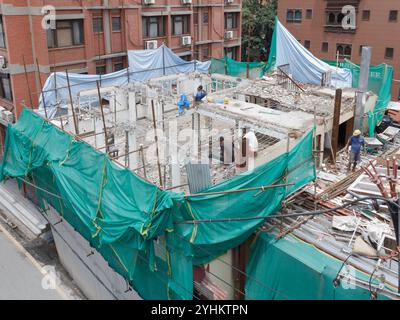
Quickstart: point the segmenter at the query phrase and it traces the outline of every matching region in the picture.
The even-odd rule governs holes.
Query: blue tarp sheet
[[[276,61],[275,66],[277,67],[288,64],[290,65],[290,72],[293,78],[298,82],[319,85],[321,84],[322,74],[331,71],[331,85],[338,88],[352,87],[352,75],[350,70],[333,67],[317,58],[298,41],[277,19],[276,21]]]
[[[207,73],[211,65],[211,61],[202,62],[196,60],[188,61],[184,60],[178,56],[170,49],[167,46],[163,45],[158,48],[153,50],[140,50],[128,51],[129,68],[133,75],[133,79],[141,81],[163,76],[164,75],[171,75],[181,73],[187,73],[197,71]]]

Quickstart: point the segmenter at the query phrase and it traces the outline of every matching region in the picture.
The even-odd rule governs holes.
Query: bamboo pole
[[[141,145],[140,149],[142,161],[142,163],[144,176],[147,180],[146,167],[145,163],[144,150],[143,145]]]
[[[260,190],[263,191],[267,189],[269,189],[283,187],[294,185],[294,183],[286,183],[284,184],[277,184],[275,185],[273,184],[265,186],[254,187],[250,188],[246,188],[234,190],[222,191],[205,193],[201,193],[186,195],[185,198],[192,197],[207,196],[225,194],[237,193],[241,192],[254,191]]]
[[[156,151],[157,161],[158,171],[159,175],[160,187],[163,187],[162,175],[161,168],[160,160],[159,156],[158,139],[156,122],[154,106],[154,100],[151,100],[152,113],[153,119],[153,126],[155,139],[156,147]]]
[[[107,153],[108,151],[108,135],[105,120],[103,106],[101,94],[100,90],[100,86],[99,81],[96,82],[97,86],[98,96],[100,105],[102,120],[103,124],[103,128],[105,139],[105,143]]]
[[[38,60],[36,57],[36,63],[38,74],[39,81],[40,87],[42,98],[43,105],[44,107],[46,121],[48,118],[46,106],[45,98],[44,96],[42,83],[40,75],[40,72]]]
[[[68,70],[66,70],[66,75],[68,87],[70,101],[73,117],[73,119],[75,131],[76,134],[79,135],[79,124],[78,124],[75,112],[75,109],[73,103],[72,93],[71,91],[69,77]]]

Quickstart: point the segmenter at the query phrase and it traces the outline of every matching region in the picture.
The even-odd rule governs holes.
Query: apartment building
[[[388,63],[394,67],[394,80],[392,84],[392,100],[400,100],[400,90],[398,79],[400,79],[400,44],[399,40],[400,28],[400,0],[394,0],[315,0],[278,0],[278,16],[280,20],[301,43],[319,58],[333,60],[346,58],[356,63],[360,63],[362,46],[372,46],[372,64]],[[352,5],[356,11],[356,22],[355,29],[343,29],[342,24],[343,17],[342,8],[347,5]]]
[[[0,0],[0,106],[12,110],[17,117],[23,105],[36,106],[41,88],[50,73],[56,71],[65,71],[92,74],[105,74],[127,67],[127,50],[148,49],[157,47],[164,43],[185,60],[196,59],[205,60],[211,57],[219,58],[225,54],[240,61],[241,29],[241,0]],[[49,17],[53,22],[50,29],[45,29]]]

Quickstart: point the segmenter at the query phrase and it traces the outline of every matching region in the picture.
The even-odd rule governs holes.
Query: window
[[[388,59],[392,59],[394,56],[394,49],[392,48],[386,48],[385,51],[385,58]]]
[[[203,15],[203,22],[204,24],[208,24],[209,16],[208,17],[208,12],[204,12]]]
[[[185,15],[183,16],[173,16],[172,19],[172,31],[173,35],[181,35],[190,33],[189,19],[189,15]]]
[[[336,51],[338,54],[339,59],[351,59],[352,49],[352,45],[348,44],[337,44],[336,49]]]
[[[323,42],[322,45],[321,51],[324,52],[328,52],[329,48],[329,46],[328,42]]]
[[[97,75],[101,75],[106,74],[106,66],[104,65],[97,65],[96,68],[96,73]]]
[[[7,99],[5,100],[13,101],[13,97],[12,93],[11,84],[10,74],[0,73],[0,98]]]
[[[302,10],[300,9],[287,9],[286,21],[289,23],[301,23],[302,19]]]
[[[4,31],[3,22],[2,16],[0,16],[0,46],[1,48],[5,48],[6,47],[5,42],[5,35]]]
[[[311,45],[311,44],[310,40],[305,40],[304,43],[305,48],[310,49]]]
[[[398,11],[396,10],[391,10],[389,13],[389,22],[397,22],[398,16]]]
[[[362,20],[365,21],[369,21],[370,19],[370,10],[363,10],[362,15]]]
[[[165,35],[165,19],[162,15],[157,17],[144,17],[142,21],[143,37],[145,38],[149,38],[160,37]]]
[[[237,14],[235,13],[225,13],[225,29],[236,29],[237,27]]]
[[[205,47],[203,47],[202,50],[202,60],[209,60],[210,56],[209,58],[209,47],[207,46]]]
[[[327,17],[328,23],[329,25],[333,25],[336,24],[336,16],[335,14],[331,12],[331,13],[328,14],[328,19]]]
[[[112,17],[112,31],[116,32],[121,31],[121,18],[119,17]]]
[[[93,32],[95,33],[99,33],[103,32],[103,18],[101,17],[94,17],[93,20]]]
[[[56,29],[47,29],[47,42],[48,48],[66,47],[68,46],[81,45],[84,43],[83,20],[60,20],[56,22]]]
[[[124,64],[121,62],[117,62],[119,63],[115,63],[114,65],[114,69],[115,73],[117,71],[123,70],[124,68]]]
[[[313,11],[312,9],[307,9],[306,12],[306,19],[312,19]]]
[[[238,47],[229,47],[225,49],[225,55],[230,58],[236,60],[237,58],[237,52],[236,48]]]

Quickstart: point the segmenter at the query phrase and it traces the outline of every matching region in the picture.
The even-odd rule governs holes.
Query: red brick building
[[[68,70],[72,72],[94,74],[109,73],[127,67],[127,50],[148,48],[156,43],[158,46],[164,43],[184,59],[197,59],[204,60],[213,57],[221,57],[225,54],[235,59],[240,59],[241,29],[241,0],[0,0],[0,58],[4,60],[4,65],[0,67],[0,106],[12,109],[18,115],[23,104],[36,106],[41,83],[43,84],[50,72]],[[42,25],[50,11],[44,11],[43,6],[55,6],[55,29],[46,30]],[[30,97],[29,90],[32,94],[32,103]]]
[[[319,58],[324,59],[336,60],[337,52],[339,53],[339,59],[347,58],[356,63],[360,63],[362,46],[372,46],[372,64],[388,63],[394,67],[394,80],[392,84],[392,100],[398,100],[400,95],[399,88],[399,82],[395,80],[400,78],[400,0],[278,0],[278,16],[280,20],[300,42]],[[356,10],[356,28],[347,30],[343,28],[341,23],[343,18],[342,9],[346,5],[353,5]]]

